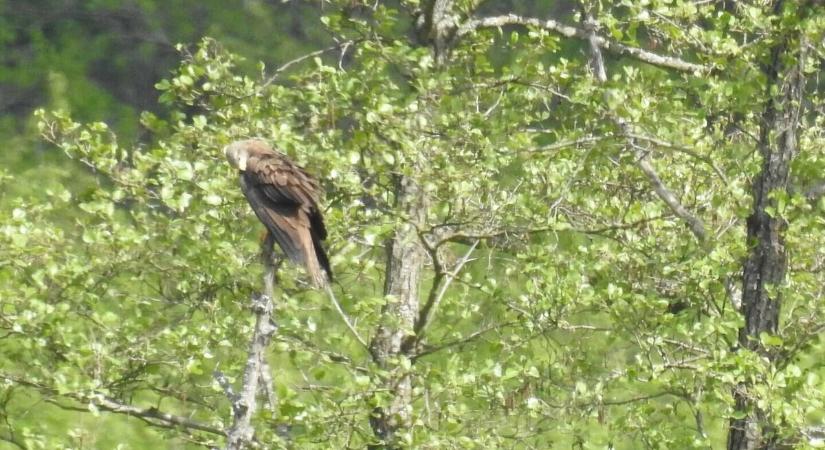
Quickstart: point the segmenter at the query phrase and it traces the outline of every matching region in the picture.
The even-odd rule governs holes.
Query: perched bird
[[[322,191],[318,181],[283,154],[271,148],[263,139],[251,139],[233,142],[223,149],[230,164],[240,170],[240,183],[242,190],[253,210],[267,230],[290,260],[305,267],[316,287],[326,287],[332,280],[332,273],[327,255],[321,243],[326,238],[327,234],[318,204]]]

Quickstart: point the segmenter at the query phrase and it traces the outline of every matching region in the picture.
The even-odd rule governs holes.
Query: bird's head
[[[279,153],[272,149],[265,139],[259,138],[250,139],[235,141],[224,147],[224,152],[227,159],[230,164],[241,171],[246,171],[249,161],[258,157],[258,159],[271,157]]]
[[[229,163],[234,167],[242,171],[246,171],[246,164],[249,157],[249,141],[236,141],[224,147],[224,153]]]

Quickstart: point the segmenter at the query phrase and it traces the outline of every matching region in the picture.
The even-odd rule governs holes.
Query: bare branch
[[[647,177],[653,186],[655,192],[667,205],[673,212],[677,216],[687,223],[693,233],[699,241],[704,241],[706,237],[703,222],[684,208],[672,192],[663,183],[655,170],[649,162],[646,155],[638,155],[637,164],[642,171]]]
[[[617,399],[603,400],[601,403],[608,406],[618,406],[633,403],[639,402],[643,402],[659,398],[665,396],[675,396],[681,398],[685,396],[679,392],[667,390],[657,393],[624,399]]]
[[[710,166],[719,177],[726,185],[730,184],[727,178],[721,170],[711,158],[699,154],[689,148],[669,142],[653,137],[632,133],[631,132],[630,138],[637,140],[648,142],[658,147],[669,149],[685,154],[703,162]]]
[[[344,365],[346,368],[359,373],[369,373],[369,368],[355,364],[350,357],[325,349],[318,348],[313,342],[309,341],[301,335],[281,332],[277,338],[285,342],[300,344],[304,349],[332,362]]]
[[[704,355],[709,355],[711,351],[696,346],[692,344],[685,343],[674,339],[662,338],[663,342],[667,343],[692,352]]]
[[[347,327],[353,336],[365,349],[369,349],[369,346],[366,342],[360,335],[352,323],[347,315],[343,310],[340,304],[337,300],[329,284],[326,284],[326,291],[331,302],[333,307]]]
[[[254,296],[252,310],[256,317],[256,321],[246,363],[241,391],[237,395],[230,397],[233,413],[233,422],[227,433],[226,450],[241,450],[254,441],[254,429],[251,424],[251,420],[257,409],[257,398],[262,368],[265,364],[265,352],[277,327],[272,317],[275,278],[278,265],[274,260],[273,253],[274,237],[268,232],[266,238],[262,244],[262,257],[265,269],[264,278],[264,295]]]
[[[277,79],[279,75],[293,65],[314,57],[319,56],[325,53],[336,50],[341,49],[342,53],[339,59],[339,67],[341,67],[344,55],[348,48],[357,42],[356,40],[348,40],[339,42],[332,46],[322,49],[314,51],[298,57],[283,64],[273,71],[271,76],[261,85],[264,88],[270,85]]]
[[[225,431],[185,417],[175,415],[161,411],[154,407],[142,408],[127,404],[99,393],[68,393],[62,394],[53,387],[7,374],[0,374],[0,379],[14,384],[33,388],[46,395],[81,402],[103,411],[127,415],[143,419],[155,426],[176,429],[181,428],[200,431],[218,435],[226,435]],[[88,411],[88,407],[82,409]]]
[[[467,262],[479,243],[480,239],[476,239],[462,258],[456,263],[454,268],[451,272],[446,274],[446,279],[440,287],[438,293],[427,301],[420,311],[418,320],[414,328],[416,339],[420,341],[426,329],[431,322],[434,315],[442,299],[450,285]]]
[[[579,147],[585,144],[589,144],[599,142],[610,138],[613,136],[604,135],[602,136],[583,136],[579,138],[571,140],[561,141],[546,145],[530,150],[531,153],[541,153],[554,151],[572,147]],[[542,133],[544,130],[530,129],[526,129],[527,132]]]
[[[440,225],[427,232],[433,242],[429,243],[434,247],[440,246],[447,242],[461,242],[470,245],[474,241],[480,239],[492,239],[510,236],[516,236],[520,237],[552,232],[571,232],[592,235],[603,235],[610,232],[631,229],[653,222],[666,219],[673,216],[669,214],[650,217],[631,222],[607,224],[599,228],[582,228],[567,226],[556,226],[533,228],[521,228],[517,227],[509,228],[474,229],[462,224],[450,224]]]
[[[440,351],[448,348],[466,344],[478,338],[491,331],[516,325],[520,323],[519,321],[512,321],[514,322],[500,323],[483,328],[472,333],[460,339],[436,345],[426,347],[426,348],[413,356],[413,359],[417,359]]]
[[[151,420],[153,424],[160,426],[171,428],[176,428],[180,427],[190,429],[207,432],[214,434],[225,435],[224,431],[214,427],[203,424],[185,417],[178,416],[163,412],[155,408],[148,408],[144,409],[121,403],[110,398],[100,396],[89,398],[94,405],[99,409],[115,413],[119,413]]]
[[[627,140],[628,145],[635,151],[637,165],[646,176],[652,185],[655,193],[671,210],[674,214],[687,223],[693,233],[699,241],[705,241],[706,235],[703,222],[684,208],[676,197],[662,181],[658,174],[649,161],[648,152],[636,143],[629,123],[614,113],[608,113]],[[607,76],[598,36],[595,35],[596,23],[592,16],[588,13],[586,19],[587,34],[591,52],[591,65],[597,80],[601,83],[607,82]]]
[[[583,29],[567,25],[552,19],[541,19],[508,14],[508,15],[480,18],[472,18],[460,25],[456,33],[456,38],[460,38],[476,30],[483,28],[496,28],[511,25],[527,26],[542,29],[570,38],[592,41],[598,47],[619,55],[631,57],[643,62],[657,66],[695,74],[710,73],[710,67],[690,62],[671,56],[661,55],[639,48],[629,46],[608,38],[596,35],[591,39],[589,32]]]

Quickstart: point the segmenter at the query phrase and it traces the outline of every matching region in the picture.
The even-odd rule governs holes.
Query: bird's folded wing
[[[241,176],[241,183],[242,189],[256,215],[265,226],[288,257],[294,262],[304,264],[306,260],[307,250],[312,245],[309,233],[309,225],[307,217],[300,209],[299,205],[286,202],[276,203],[255,186],[250,184],[246,176]]]

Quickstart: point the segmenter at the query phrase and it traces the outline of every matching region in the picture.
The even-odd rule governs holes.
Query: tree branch
[[[603,135],[601,136],[583,136],[579,138],[570,140],[555,142],[555,143],[544,145],[528,151],[531,153],[541,153],[550,152],[572,147],[577,147],[606,140],[611,138],[613,136],[607,135]],[[541,133],[544,130],[530,129],[525,129],[526,132]]]
[[[637,144],[629,123],[614,113],[609,111],[609,115],[625,137],[630,148],[634,150],[637,165],[646,176],[652,185],[655,193],[671,210],[674,214],[687,223],[693,233],[699,241],[705,241],[706,235],[703,222],[684,208],[673,193],[665,185],[649,161],[648,152]],[[596,20],[587,12],[585,24],[591,52],[591,65],[595,76],[599,83],[607,83],[607,76],[604,61],[601,51],[600,38],[595,34]]]
[[[570,38],[575,38],[591,42],[600,48],[622,56],[627,56],[652,65],[696,74],[709,73],[710,67],[690,62],[671,56],[661,55],[639,48],[626,45],[605,37],[590,34],[587,30],[563,24],[558,21],[551,19],[542,20],[537,18],[525,17],[513,14],[481,18],[472,18],[460,25],[456,33],[456,39],[482,28],[496,28],[509,25],[527,26],[542,29]]]
[[[684,395],[675,391],[667,390],[662,392],[623,399],[618,399],[604,400],[600,403],[607,406],[619,406],[628,404],[632,403],[641,402],[647,401],[659,398],[665,396],[675,396],[680,398],[684,398]]]
[[[345,312],[343,310],[340,304],[334,294],[329,283],[324,287],[335,310],[353,336],[363,348],[369,350],[369,346],[365,340],[360,335]]]
[[[340,66],[345,52],[350,46],[361,41],[351,40],[347,40],[345,41],[339,42],[332,46],[305,54],[289,61],[283,64],[273,71],[271,76],[260,86],[264,88],[270,85],[277,79],[279,75],[293,65],[328,52],[340,49],[342,50],[342,54],[339,60],[339,66]]]
[[[259,374],[261,382],[261,392],[264,394],[267,401],[267,407],[270,411],[274,411],[276,409],[277,401],[277,396],[274,390],[274,384],[272,376],[272,371],[265,359],[262,359]]]
[[[176,428],[180,427],[190,429],[221,435],[227,434],[223,430],[197,422],[185,417],[178,416],[163,412],[153,407],[145,409],[122,403],[107,397],[100,396],[98,397],[92,397],[88,399],[99,409],[107,411],[151,420],[153,424],[168,428]]]
[[[232,404],[233,422],[227,433],[226,450],[241,450],[253,442],[254,436],[254,429],[251,424],[251,420],[257,409],[257,396],[261,379],[262,367],[267,366],[264,360],[266,350],[277,327],[272,317],[275,278],[278,265],[274,259],[273,251],[274,237],[268,232],[262,246],[262,257],[264,265],[264,294],[253,297],[253,303],[252,310],[256,317],[256,321],[246,363],[241,391],[236,395],[229,396]]]
[[[447,242],[458,242],[470,245],[476,240],[485,239],[492,239],[510,236],[530,236],[542,233],[555,232],[570,232],[591,235],[603,235],[609,232],[631,229],[653,222],[669,218],[673,215],[665,214],[646,218],[631,222],[607,224],[599,228],[579,228],[571,226],[556,226],[533,228],[504,228],[474,229],[457,224],[438,225],[425,233],[429,236],[428,245],[435,247],[440,246]]]
[[[500,323],[480,329],[462,338],[456,340],[427,347],[413,356],[413,359],[417,359],[440,351],[448,348],[462,345],[470,342],[491,331],[516,325],[520,323],[519,321],[511,321],[513,322]]]
[[[479,243],[481,239],[476,239],[465,254],[455,265],[453,270],[446,274],[446,279],[435,296],[430,297],[420,311],[418,319],[414,327],[416,340],[420,342],[437,309],[442,299],[450,285],[467,262]]]
[[[637,164],[642,171],[647,177],[653,186],[655,192],[667,205],[673,212],[677,216],[687,223],[693,233],[700,242],[706,240],[706,235],[703,222],[684,208],[672,192],[663,183],[655,170],[649,162],[646,154],[640,156],[637,152],[638,157]]]
[[[710,166],[716,174],[726,185],[730,184],[729,180],[711,158],[701,155],[690,149],[680,145],[669,142],[653,137],[632,133],[631,133],[629,137],[635,140],[648,142],[658,147],[673,150],[685,154],[703,162]]]
[[[172,429],[182,428],[200,431],[218,435],[226,435],[225,431],[185,417],[175,415],[161,411],[154,407],[142,408],[127,404],[99,393],[72,393],[60,394],[57,389],[43,384],[7,374],[0,374],[0,379],[19,385],[33,388],[47,396],[64,398],[86,404],[103,411],[126,415],[148,420],[152,425]],[[88,407],[82,410],[88,411]],[[58,404],[57,406],[64,407]]]

